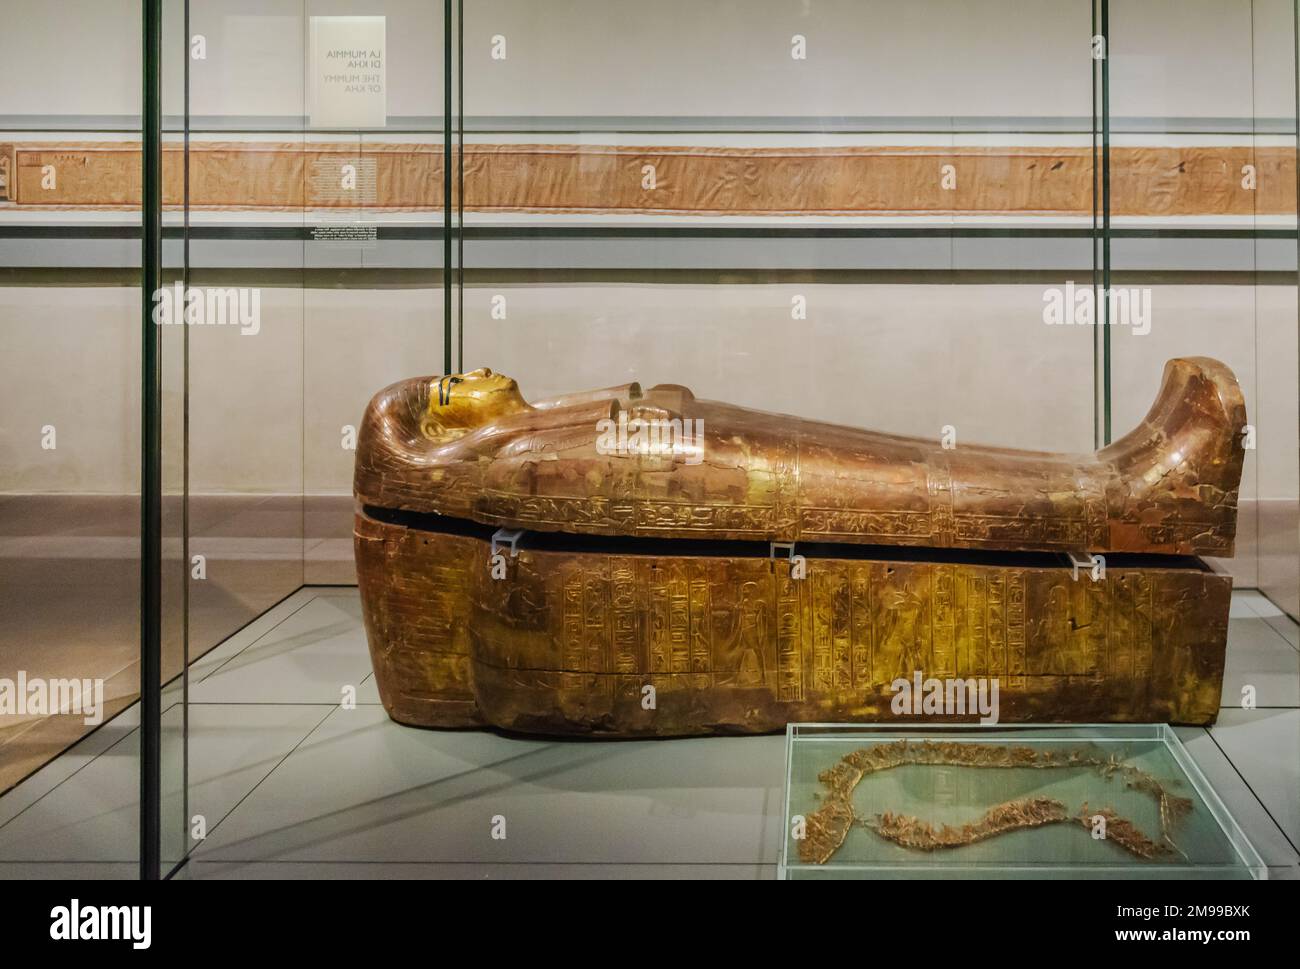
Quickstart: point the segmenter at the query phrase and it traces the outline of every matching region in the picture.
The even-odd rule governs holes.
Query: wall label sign
[[[386,16],[312,16],[310,20],[310,53],[308,87],[309,91],[310,121],[313,127],[374,128],[386,126]]]

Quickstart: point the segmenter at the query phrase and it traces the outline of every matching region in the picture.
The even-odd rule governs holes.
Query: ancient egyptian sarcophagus
[[[1199,558],[1232,555],[1246,418],[1242,394],[1229,368],[1208,358],[1170,360],[1154,405],[1137,429],[1094,454],[1055,454],[906,438],[698,400],[686,387],[629,385],[527,403],[512,379],[488,371],[406,380],[382,390],[368,405],[357,446],[355,551],[368,640],[381,699],[395,721],[433,727],[492,726],[547,734],[666,735],[771,731],[790,722],[989,718],[975,703],[975,685],[994,684],[1000,721],[1210,723],[1219,709],[1232,581]],[[949,706],[928,706],[936,683]]]

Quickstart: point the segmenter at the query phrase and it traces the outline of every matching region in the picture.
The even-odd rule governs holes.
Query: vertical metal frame
[[[189,824],[189,679],[190,645],[189,631],[190,585],[188,579],[190,556],[190,371],[190,353],[189,330],[187,326],[183,331],[183,437],[182,554],[181,569],[184,576],[182,603],[183,667],[184,684],[183,701],[183,723],[185,750],[183,788],[185,824]],[[184,65],[183,123],[184,153],[183,190],[184,194],[182,271],[184,288],[188,292],[190,281],[190,244],[191,138],[190,85],[191,55],[190,0],[184,0],[184,26],[182,42]]]
[[[150,880],[160,878],[161,850],[161,652],[162,601],[161,588],[162,545],[161,534],[162,477],[161,456],[161,332],[152,319],[153,295],[160,287],[162,250],[161,161],[161,100],[162,0],[142,0],[143,82],[141,128],[142,151],[141,254],[141,355],[142,367],[141,422],[140,667],[140,878]]]
[[[1093,294],[1097,325],[1094,329],[1094,446],[1099,448],[1109,444],[1112,436],[1111,417],[1111,346],[1108,322],[1109,301],[1104,297],[1110,288],[1111,266],[1110,187],[1110,118],[1109,61],[1111,54],[1109,31],[1109,0],[1092,0],[1092,39],[1101,37],[1103,57],[1092,57],[1093,157]]]
[[[1101,0],[1100,33],[1103,39],[1105,55],[1101,62],[1102,202],[1102,258],[1101,279],[1104,294],[1109,294],[1111,286],[1111,209],[1110,102],[1109,67],[1111,52],[1109,29],[1109,0]],[[1111,342],[1109,313],[1110,299],[1103,299],[1096,304],[1097,322],[1101,340],[1102,445],[1107,445],[1112,441]]]
[[[190,545],[190,327],[181,327],[182,351],[181,374],[182,391],[181,436],[181,553],[180,570],[182,576],[180,610],[181,664],[182,774],[181,778],[182,828],[181,856],[167,875],[171,876],[187,859],[192,846],[188,837],[190,812],[189,764],[190,640],[189,634],[190,584],[189,575]],[[190,95],[191,73],[191,0],[184,0],[182,37],[183,79],[183,163],[182,186],[183,191],[181,280],[183,291],[188,292],[190,285],[190,244],[191,138]]]
[[[456,0],[455,32],[456,70],[456,176],[455,227],[456,255],[455,264],[457,349],[455,367],[458,372],[464,370],[464,154],[464,55],[463,0]]]
[[[453,303],[452,298],[453,184],[452,146],[453,114],[453,76],[452,39],[457,27],[453,19],[453,0],[444,0],[443,88],[443,229],[442,233],[443,255],[442,281],[443,295],[443,374],[453,373],[452,334]]]

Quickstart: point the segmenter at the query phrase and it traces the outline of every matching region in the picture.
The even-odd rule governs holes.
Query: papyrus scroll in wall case
[[[753,148],[538,145],[468,145],[464,147],[464,208],[470,211],[730,215],[864,215],[879,214],[1090,215],[1094,208],[1094,160],[1091,148],[1019,147],[965,148],[905,147]],[[198,142],[191,146],[190,206],[202,209],[283,209],[352,207],[376,210],[433,210],[443,206],[441,146],[409,144]],[[1120,216],[1242,216],[1294,214],[1296,207],[1296,152],[1290,148],[1235,146],[1152,147],[1111,148],[1111,212]],[[0,156],[12,158],[7,198],[19,206],[136,207],[140,199],[139,145],[125,142],[0,144]],[[164,145],[164,205],[183,204],[183,150],[179,144]],[[357,188],[343,188],[345,165],[358,172]],[[944,166],[952,166],[956,186],[944,188]],[[653,166],[655,188],[645,188],[647,166]],[[1255,188],[1249,188],[1248,166],[1253,166]]]

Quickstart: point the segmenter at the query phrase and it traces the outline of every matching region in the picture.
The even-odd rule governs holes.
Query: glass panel
[[[1111,269],[1116,298],[1111,326],[1114,428],[1116,437],[1142,417],[1165,360],[1178,356],[1207,355],[1227,363],[1241,384],[1252,434],[1244,427],[1247,450],[1239,498],[1235,556],[1214,561],[1233,575],[1237,589],[1258,589],[1266,595],[1265,606],[1297,616],[1297,488],[1294,5],[1288,0],[1110,0]],[[1195,33],[1168,31],[1175,17],[1197,25]]]
[[[1169,725],[1114,725],[994,727],[799,725],[787,730],[787,780],[782,873],[790,879],[900,878],[989,879],[1026,877],[1053,878],[1245,880],[1267,877],[1266,865]]]
[[[202,570],[189,583],[190,660],[194,661],[301,585],[303,570],[303,224],[303,51],[305,23],[301,2],[189,4],[191,44],[204,55],[190,58],[188,97],[190,134],[189,267],[192,287],[214,311],[206,325],[186,327],[190,344],[187,382],[189,433],[188,471],[189,547]]]
[[[442,368],[442,79],[443,11],[441,5],[323,0],[234,3],[191,5],[191,34],[207,37],[209,58],[192,64],[190,90],[192,179],[190,268],[195,285],[250,296],[259,310],[255,325],[191,327],[188,377],[190,553],[206,555],[206,578],[190,582],[190,816],[210,839],[232,807],[264,776],[265,757],[287,753],[360,689],[370,669],[353,633],[334,642],[312,625],[334,600],[303,611],[293,598],[270,620],[266,612],[305,585],[353,585],[351,484],[359,419],[376,390],[416,371],[434,373]],[[250,724],[258,724],[260,744],[250,748],[231,739]],[[354,603],[338,600],[348,622],[359,611]]]
[[[1270,173],[1268,201],[1256,196],[1256,253],[1258,330],[1255,462],[1256,542],[1259,591],[1286,616],[1267,615],[1266,620],[1291,637],[1292,645],[1298,645],[1291,620],[1300,621],[1300,446],[1300,380],[1300,346],[1297,341],[1296,226],[1295,178],[1288,178],[1287,158],[1295,148],[1297,106],[1286,86],[1297,70],[1294,0],[1272,0],[1254,5],[1254,116],[1257,144],[1267,146],[1270,163],[1281,169]],[[1260,443],[1258,433],[1267,427],[1268,445]],[[1260,613],[1273,611],[1261,605]]]
[[[381,17],[385,42],[385,103],[378,117],[354,116],[341,126],[309,125],[308,147],[327,151],[314,163],[322,194],[303,213],[306,236],[304,272],[299,282],[303,304],[302,491],[306,504],[304,581],[309,584],[353,584],[356,580],[352,554],[352,479],[356,430],[369,399],[381,388],[414,372],[435,374],[443,369],[443,48],[444,40],[443,5],[396,2],[329,2],[314,0],[304,5],[309,37],[312,18]],[[340,36],[355,47],[365,36],[355,22],[347,22]],[[356,163],[357,188],[341,188],[342,166]],[[360,242],[324,238],[325,232],[347,229],[360,233]],[[312,75],[311,49],[304,67]]]
[[[160,66],[163,175],[163,236],[161,289],[169,290],[173,302],[166,308],[161,291],[154,305],[170,311],[156,329],[160,340],[162,455],[162,602],[160,806],[160,876],[164,876],[181,862],[188,848],[187,824],[188,630],[186,621],[190,580],[187,550],[187,494],[188,368],[191,328],[176,320],[176,292],[185,293],[190,283],[188,222],[185,204],[189,189],[187,170],[188,136],[186,88],[189,53],[186,0],[164,0],[162,7],[162,62]]]
[[[308,23],[302,2],[234,2],[188,4],[189,61],[186,122],[189,142],[189,192],[183,212],[188,228],[187,267],[191,292],[202,300],[202,319],[184,328],[188,346],[184,391],[187,404],[187,494],[189,691],[185,711],[189,734],[185,845],[195,851],[259,779],[242,732],[251,729],[272,734],[278,718],[223,694],[210,677],[221,668],[248,680],[262,673],[255,660],[218,647],[302,585],[304,550],[304,275],[307,264],[304,200],[308,177],[304,51]]]
[[[960,441],[1082,451],[1093,445],[1092,330],[1043,324],[1045,290],[1089,286],[1092,272],[1092,98],[1089,71],[1060,71],[1061,52],[1076,51],[1086,66],[1092,14],[1087,3],[841,2],[668,2],[646,17],[630,6],[583,0],[558,7],[514,0],[467,5],[464,24],[465,228],[465,369],[486,365],[515,377],[530,398],[629,381],[684,383],[702,397],[894,432],[937,437],[950,425]]]
[[[139,164],[141,70],[141,4],[127,0],[80,4],[74,17],[62,5],[15,0],[5,3],[6,29],[0,33],[0,62],[31,82],[0,87],[0,326],[4,347],[0,395],[0,674],[9,690],[25,683],[28,696],[0,718],[0,877],[137,877],[139,840],[139,768],[140,600],[141,344]],[[101,190],[95,205],[81,205],[91,187]],[[50,688],[79,686],[53,700]],[[99,173],[93,187],[85,172]]]

